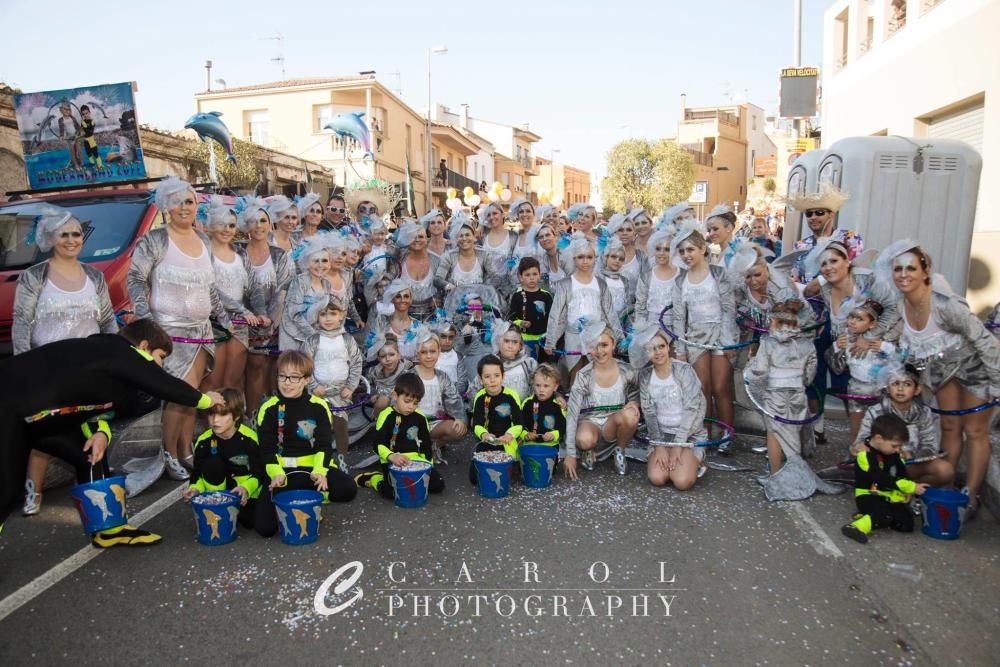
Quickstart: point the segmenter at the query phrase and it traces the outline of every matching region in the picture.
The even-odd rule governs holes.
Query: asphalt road
[[[11,519],[0,538],[0,657],[4,665],[116,664],[347,664],[650,665],[997,664],[1000,528],[986,511],[952,543],[880,530],[865,547],[842,537],[838,531],[854,509],[850,495],[817,497],[801,503],[767,503],[752,473],[711,471],[688,493],[650,487],[637,463],[623,479],[606,462],[574,484],[561,477],[545,491],[517,486],[506,500],[481,500],[465,478],[468,454],[453,449],[445,474],[447,489],[421,510],[402,510],[365,489],[350,505],[327,507],[318,542],[297,548],[244,533],[234,544],[211,548],[197,545],[190,508],[170,500],[178,485],[163,480],[129,504],[133,517],[152,504],[162,509],[146,525],[166,538],[157,548],[97,551],[87,546],[65,488],[46,492],[44,511],[37,517]],[[313,601],[319,587],[340,567],[356,561],[364,567],[359,579],[339,596],[332,590],[322,599],[328,610],[362,592],[362,597],[337,615],[318,614]],[[834,462],[845,449],[844,424],[831,423],[834,442],[821,450],[818,465]],[[763,470],[764,458],[743,451],[735,457]]]

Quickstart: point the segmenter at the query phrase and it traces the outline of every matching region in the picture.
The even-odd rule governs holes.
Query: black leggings
[[[106,454],[93,468],[88,460],[89,453],[83,451],[83,447],[87,439],[79,429],[76,429],[46,434],[34,442],[32,448],[49,455],[63,460],[75,469],[78,484],[104,478],[109,474]]]
[[[884,528],[888,527],[898,532],[912,532],[914,528],[914,517],[906,503],[893,503],[876,494],[867,494],[856,497],[856,503],[859,513],[870,516],[873,528]]]
[[[491,451],[506,451],[503,445],[499,444],[492,444],[482,441],[480,441],[474,450],[473,457],[476,452]],[[474,460],[470,460],[469,469],[469,479],[471,484],[476,485],[478,484],[478,478],[477,471]]]
[[[394,500],[394,490],[389,475],[388,466],[383,465],[382,470],[384,477],[378,484],[375,489],[382,497],[390,500]],[[437,494],[443,492],[445,485],[444,480],[440,473],[437,469],[432,467],[430,474],[428,488],[428,493]]]
[[[257,500],[254,518],[254,527],[262,537],[271,537],[278,532],[278,521],[271,493],[265,486]],[[330,468],[327,474],[328,497],[331,502],[348,502],[354,499],[357,493],[357,486],[352,478],[348,475],[335,468]],[[315,490],[315,484],[308,474],[299,474],[299,471],[310,472],[304,468],[286,471],[287,485],[274,491],[274,495],[293,490]]]

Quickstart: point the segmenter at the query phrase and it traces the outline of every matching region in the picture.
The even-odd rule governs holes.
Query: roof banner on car
[[[132,83],[120,83],[20,94],[14,97],[16,118],[23,149],[27,177],[31,190],[52,189],[146,178],[140,143]]]

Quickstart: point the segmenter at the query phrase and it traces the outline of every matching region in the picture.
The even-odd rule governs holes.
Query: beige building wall
[[[562,196],[559,208],[565,209],[573,204],[590,201],[590,176],[589,172],[568,165],[557,163],[553,164],[546,160],[536,157],[534,175],[530,176],[530,191],[535,196],[533,201],[537,201],[537,192],[544,190],[553,190]]]
[[[997,42],[1000,26],[1000,0],[910,0],[905,3],[905,23],[901,24],[890,0],[837,0],[824,15],[823,122],[823,145],[828,146],[842,137],[864,135],[929,136],[933,122],[959,112],[982,109],[982,128],[978,138],[983,164],[967,296],[978,313],[1000,301],[1000,217],[993,213],[1000,205],[1000,194],[995,186],[1000,180],[1000,47]]]
[[[722,203],[741,209],[745,203],[748,177],[747,164],[747,109],[745,105],[714,107],[689,108],[682,104],[682,115],[677,127],[676,141],[684,147],[704,155],[695,157],[695,180],[708,182],[707,203],[695,206],[701,216],[717,204]],[[711,160],[707,160],[702,156],[711,156]]]
[[[320,129],[326,121],[339,113],[363,112],[371,133],[374,160],[364,159],[363,150],[349,151],[346,172],[346,184],[374,176],[392,183],[403,182],[407,155],[414,183],[415,202],[419,212],[424,208],[425,135],[426,121],[370,75],[368,76],[294,80],[202,93],[195,96],[197,111],[219,111],[234,137],[248,140],[253,139],[275,149],[317,162],[333,170],[337,183],[343,186],[345,179],[343,148],[331,131]],[[251,123],[267,117],[267,137],[252,137]]]

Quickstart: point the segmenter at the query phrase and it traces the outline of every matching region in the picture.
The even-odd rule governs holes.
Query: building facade
[[[1000,217],[991,214],[1000,201],[1000,195],[992,186],[1000,177],[1000,49],[995,41],[1000,22],[1000,0],[836,0],[824,14],[823,145],[828,145],[847,136],[872,135],[960,139],[979,151],[983,160],[967,295],[974,310],[981,311],[1000,300]]]
[[[550,190],[559,194],[561,198],[559,207],[565,209],[574,204],[590,201],[590,173],[569,165],[552,162],[543,158],[535,157],[535,175],[530,176],[530,189],[533,194],[543,190]],[[531,200],[537,202],[537,196]]]

